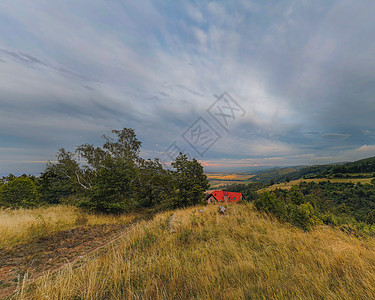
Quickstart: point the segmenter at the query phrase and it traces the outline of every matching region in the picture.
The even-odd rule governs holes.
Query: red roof
[[[214,191],[206,198],[208,198],[212,195],[216,200],[220,202],[224,201],[233,202],[237,202],[243,197],[242,193],[233,192],[219,191]],[[228,197],[225,197],[226,196]]]

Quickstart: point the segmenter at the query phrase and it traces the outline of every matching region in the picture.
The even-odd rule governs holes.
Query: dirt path
[[[37,240],[30,243],[17,246],[9,250],[0,249],[0,299],[3,299],[13,294],[22,282],[26,273],[28,280],[35,280],[47,272],[56,271],[60,269],[67,264],[83,258],[85,256],[104,248],[124,236],[132,225],[126,224],[105,224],[88,227],[80,227],[69,230],[59,232],[47,238]]]

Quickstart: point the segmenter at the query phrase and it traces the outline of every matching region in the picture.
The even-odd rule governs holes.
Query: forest
[[[62,148],[58,150],[56,163],[48,163],[45,170],[38,176],[23,175],[18,177],[11,174],[0,179],[0,207],[7,208],[27,208],[55,204],[65,204],[74,205],[92,211],[108,213],[117,213],[128,212],[137,208],[152,208],[159,210],[183,207],[200,203],[204,196],[204,192],[209,188],[209,183],[201,165],[196,159],[189,160],[187,156],[181,153],[171,164],[171,168],[168,168],[157,159],[144,159],[139,156],[141,145],[133,129],[125,128],[121,130],[112,130],[113,136],[103,136],[104,144],[100,147],[96,147],[90,144],[79,145],[73,153]]]

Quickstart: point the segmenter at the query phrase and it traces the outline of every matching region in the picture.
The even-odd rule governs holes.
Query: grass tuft
[[[222,216],[217,213],[217,206],[197,207],[173,211],[174,232],[169,231],[167,225],[171,217],[170,211],[156,215],[152,221],[141,221],[124,237],[119,246],[111,248],[107,253],[87,258],[86,263],[78,267],[68,266],[57,273],[47,275],[29,286],[27,284],[18,298],[23,299],[113,299],[186,299],[190,298],[211,299],[375,299],[375,242],[373,238],[362,239],[327,226],[320,226],[310,232],[305,232],[280,223],[271,217],[257,212],[250,204],[230,205],[227,215]]]

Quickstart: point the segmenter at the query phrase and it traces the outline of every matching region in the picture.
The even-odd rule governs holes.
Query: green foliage
[[[370,211],[367,216],[367,222],[372,225],[375,224],[375,209],[371,211]]]
[[[288,194],[288,199],[292,204],[296,205],[300,205],[305,202],[304,196],[300,190],[299,190],[297,186],[293,186],[290,190]]]
[[[314,215],[314,210],[310,203],[303,203],[305,204],[295,205],[289,205],[287,206],[288,216],[288,220],[291,224],[304,230],[310,230],[317,222],[318,224],[318,218]]]
[[[203,171],[203,167],[196,159],[188,160],[187,156],[181,153],[180,154],[172,164],[172,165],[175,170],[172,172],[175,186],[177,190],[177,196],[173,200],[172,207],[183,207],[200,203],[204,196],[204,192],[209,188],[209,181]]]
[[[35,184],[33,180],[26,176],[22,176],[17,178],[14,178],[10,181],[0,186],[0,206],[8,207],[13,208],[27,207],[31,207],[35,206],[39,204],[40,195]]]
[[[319,223],[319,220],[315,213],[314,209],[310,203],[299,203],[300,195],[295,191],[290,194],[288,198],[283,198],[282,194],[273,192],[266,191],[257,199],[254,202],[255,207],[259,210],[264,212],[271,213],[281,221],[286,221],[290,223],[295,226],[304,230],[310,230],[315,224]],[[295,201],[295,197],[297,194],[298,201]]]
[[[159,207],[166,206],[168,207],[171,202],[174,202],[175,191],[172,172],[168,170],[164,169],[162,165],[158,159],[153,160],[149,159],[150,160],[140,160],[137,179],[135,185],[137,201],[140,205],[148,207],[158,206]]]
[[[119,160],[109,160],[104,166],[98,169],[95,178],[93,179],[92,186],[87,193],[88,197],[79,203],[79,206],[86,208],[90,210],[108,213],[119,213],[131,210],[136,205],[133,201],[133,178],[135,171],[135,167],[130,163]]]
[[[368,234],[375,234],[375,193],[375,186],[368,184],[363,184],[322,182],[318,183],[310,182],[311,183],[302,182],[298,186],[294,186],[289,190],[276,189],[275,191],[263,193],[254,203],[258,210],[271,213],[281,220],[286,221],[297,227],[308,230],[313,226],[317,224],[336,225],[341,226],[345,232],[352,233],[354,229],[360,232]]]
[[[231,185],[225,188],[226,191],[233,192],[238,192],[242,193],[247,201],[251,201],[257,199],[259,196],[257,192],[257,190],[261,189],[267,186],[265,184],[258,182],[255,183],[241,184],[237,184]]]
[[[337,223],[336,219],[333,214],[329,213],[325,213],[320,215],[320,218],[325,225],[337,225]]]
[[[77,177],[74,175],[80,173],[79,164],[74,160],[73,153],[68,152],[63,148],[59,150],[57,157],[58,161],[56,164],[48,163],[45,171],[41,175],[38,182],[40,191],[42,195],[42,201],[46,203],[52,204],[56,204],[61,202],[61,198],[65,198],[75,194],[83,189],[81,187],[77,182]]]
[[[259,198],[254,201],[254,204],[257,209],[261,211],[272,213],[277,217],[281,219],[286,219],[286,207],[282,200],[276,197],[275,193],[274,193],[266,191],[262,193],[262,194]]]
[[[145,160],[139,157],[141,143],[137,138],[133,129],[125,128],[121,130],[113,130],[114,137],[104,136],[105,142],[101,148],[88,144],[79,145],[74,153],[61,148],[57,154],[57,163],[48,163],[46,169],[39,178],[33,177],[27,177],[28,184],[32,184],[32,192],[28,193],[26,188],[16,188],[14,192],[10,188],[21,180],[12,175],[1,178],[0,183],[3,197],[0,205],[16,207],[35,205],[41,196],[40,203],[53,204],[62,203],[79,206],[91,211],[110,213],[119,213],[132,210],[136,207],[152,207],[158,210],[197,204],[203,199],[204,193],[209,186],[207,177],[203,174],[203,168],[196,159],[188,160],[186,156],[181,154],[172,165],[176,170],[165,170],[158,159],[150,160]],[[16,193],[21,193],[22,197]]]

